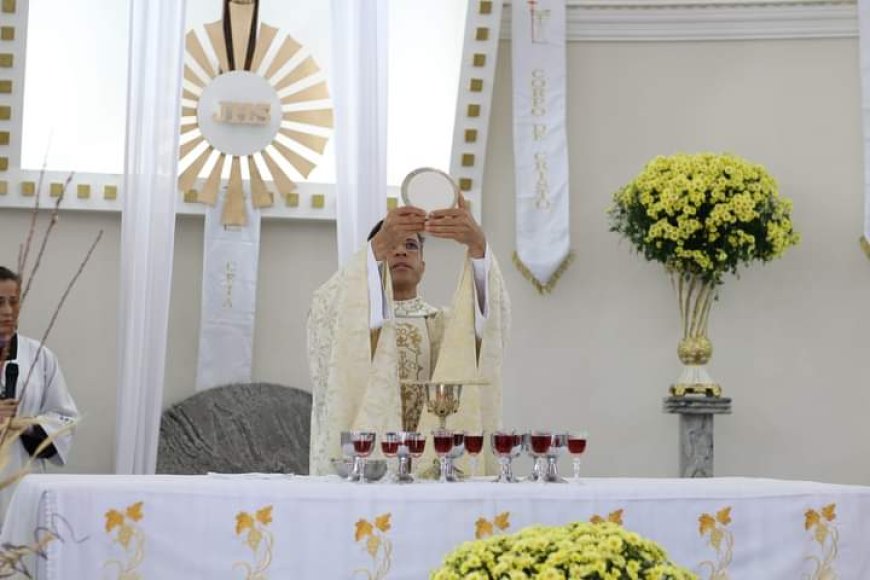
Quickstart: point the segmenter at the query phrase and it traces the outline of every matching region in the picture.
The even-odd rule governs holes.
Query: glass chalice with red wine
[[[433,432],[433,446],[436,454],[439,460],[440,470],[438,482],[443,483],[456,481],[450,471],[450,467],[448,457],[453,448],[454,442],[454,435],[452,431],[445,429],[438,429]]]
[[[354,452],[354,469],[359,475],[359,483],[366,483],[365,470],[366,458],[373,453],[376,435],[373,431],[352,431],[351,436]]]
[[[410,483],[414,482],[414,478],[411,474],[412,468],[412,459],[417,459],[421,457],[425,449],[426,437],[418,432],[412,432],[404,431],[399,433],[400,443],[398,451],[399,462],[397,479],[399,483]]]
[[[518,455],[522,445],[522,436],[512,431],[506,431],[500,430],[492,433],[490,439],[492,451],[498,459],[500,466],[500,472],[498,478],[493,482],[500,483],[513,483],[517,482],[516,478],[512,475],[511,460]]]
[[[397,478],[396,472],[393,471],[392,463],[390,460],[397,457],[401,441],[400,436],[398,432],[389,431],[383,434],[381,438],[381,451],[387,461],[387,475],[384,480],[386,482],[395,482]]]
[[[527,480],[544,482],[544,473],[543,460],[550,449],[552,438],[552,434],[548,431],[536,430],[529,433],[529,453],[533,460],[534,464],[533,472]]]
[[[567,435],[567,448],[569,453],[572,457],[573,463],[573,476],[572,480],[575,484],[580,482],[580,473],[581,457],[586,451],[588,435],[584,430],[577,432],[569,432]]]
[[[465,433],[464,442],[466,452],[469,456],[469,477],[474,476],[477,470],[477,458],[483,449],[484,437],[484,431],[470,431]]]

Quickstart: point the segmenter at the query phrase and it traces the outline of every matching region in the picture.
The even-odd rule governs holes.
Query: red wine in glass
[[[412,438],[407,440],[406,442],[409,452],[412,456],[419,456],[424,452],[425,448],[426,438],[421,436],[421,437]]]
[[[573,438],[569,438],[567,443],[569,452],[575,455],[579,455],[585,452],[587,442],[585,438],[575,438],[571,437]]]
[[[399,441],[397,439],[393,441],[382,441],[381,444],[382,451],[385,456],[390,457],[395,456],[398,452],[399,445]]]
[[[368,438],[358,438],[353,441],[354,450],[358,455],[362,456],[366,456],[370,454],[372,450],[373,446],[373,440]]]
[[[516,444],[516,437],[514,434],[502,433],[492,435],[492,443],[497,454],[502,455],[509,455]]]
[[[448,434],[444,435],[434,435],[433,438],[434,446],[436,453],[440,455],[449,453],[453,449],[454,439],[452,434]]]
[[[466,434],[464,439],[465,443],[465,447],[467,452],[472,455],[477,454],[481,452],[483,447],[484,435],[468,435]]]
[[[537,455],[544,455],[549,451],[552,440],[551,434],[547,433],[543,434],[531,434],[531,448],[533,453]]]
[[[456,447],[463,445],[466,436],[464,432],[455,432],[453,435],[453,446]]]

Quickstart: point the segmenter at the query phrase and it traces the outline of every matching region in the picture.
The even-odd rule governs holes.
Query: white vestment
[[[497,263],[493,257],[485,282],[487,315],[481,332],[476,332],[479,306],[471,260],[466,259],[451,309],[441,311],[422,304],[423,311],[408,316],[400,302],[393,317],[392,292],[388,271],[383,271],[384,317],[380,327],[374,331],[373,311],[383,306],[374,303],[369,287],[372,276],[369,249],[360,251],[350,262],[315,293],[308,319],[308,353],[313,385],[313,396],[310,468],[312,474],[331,474],[330,458],[340,456],[340,432],[360,428],[373,429],[379,433],[398,429],[409,424],[407,390],[400,387],[402,380],[431,380],[442,382],[486,381],[486,387],[465,387],[459,413],[449,419],[448,426],[457,429],[494,429],[499,426],[501,414],[500,371],[503,347],[509,324],[509,301]],[[417,428],[426,435],[438,422],[423,410]],[[420,415],[421,397],[412,397],[413,415]],[[421,339],[418,349],[407,349]]]
[[[7,367],[14,364],[18,366],[18,376],[13,397],[19,399],[18,418],[36,418],[45,433],[51,436],[79,418],[78,411],[67,387],[56,356],[45,346],[36,358],[40,342],[17,334],[17,352],[14,358],[10,357],[0,368],[0,393],[6,390]],[[68,459],[72,443],[73,433],[68,431],[51,441],[57,453],[48,459],[34,458],[29,469],[34,472],[45,472],[45,462],[50,461],[57,465],[64,465]],[[10,460],[0,475],[1,482],[25,467],[30,456],[20,439],[12,446]],[[5,515],[5,511],[14,489],[12,485],[0,490],[0,523]]]

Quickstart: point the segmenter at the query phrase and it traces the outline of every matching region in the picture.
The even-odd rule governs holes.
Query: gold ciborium
[[[428,412],[438,417],[439,421],[439,427],[446,430],[446,423],[447,417],[458,412],[460,405],[463,385],[456,383],[428,383],[425,385],[426,399],[426,407]]]
[[[424,381],[402,381],[402,385],[415,385],[424,390],[426,411],[439,418],[439,428],[446,429],[447,418],[459,412],[461,404],[461,396],[464,387],[488,385],[488,381],[484,379],[471,379],[463,381],[440,382]]]

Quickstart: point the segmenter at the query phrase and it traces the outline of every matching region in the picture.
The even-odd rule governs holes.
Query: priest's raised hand
[[[479,259],[484,258],[486,250],[486,239],[483,231],[474,218],[464,197],[460,194],[457,208],[446,209],[433,211],[426,222],[425,231],[435,237],[448,239],[452,239],[467,246],[471,259]]]
[[[410,206],[404,206],[390,210],[382,221],[374,229],[370,235],[372,251],[377,261],[382,261],[388,257],[389,252],[403,244],[408,237],[417,236],[424,231],[427,217],[426,212],[421,209]]]

